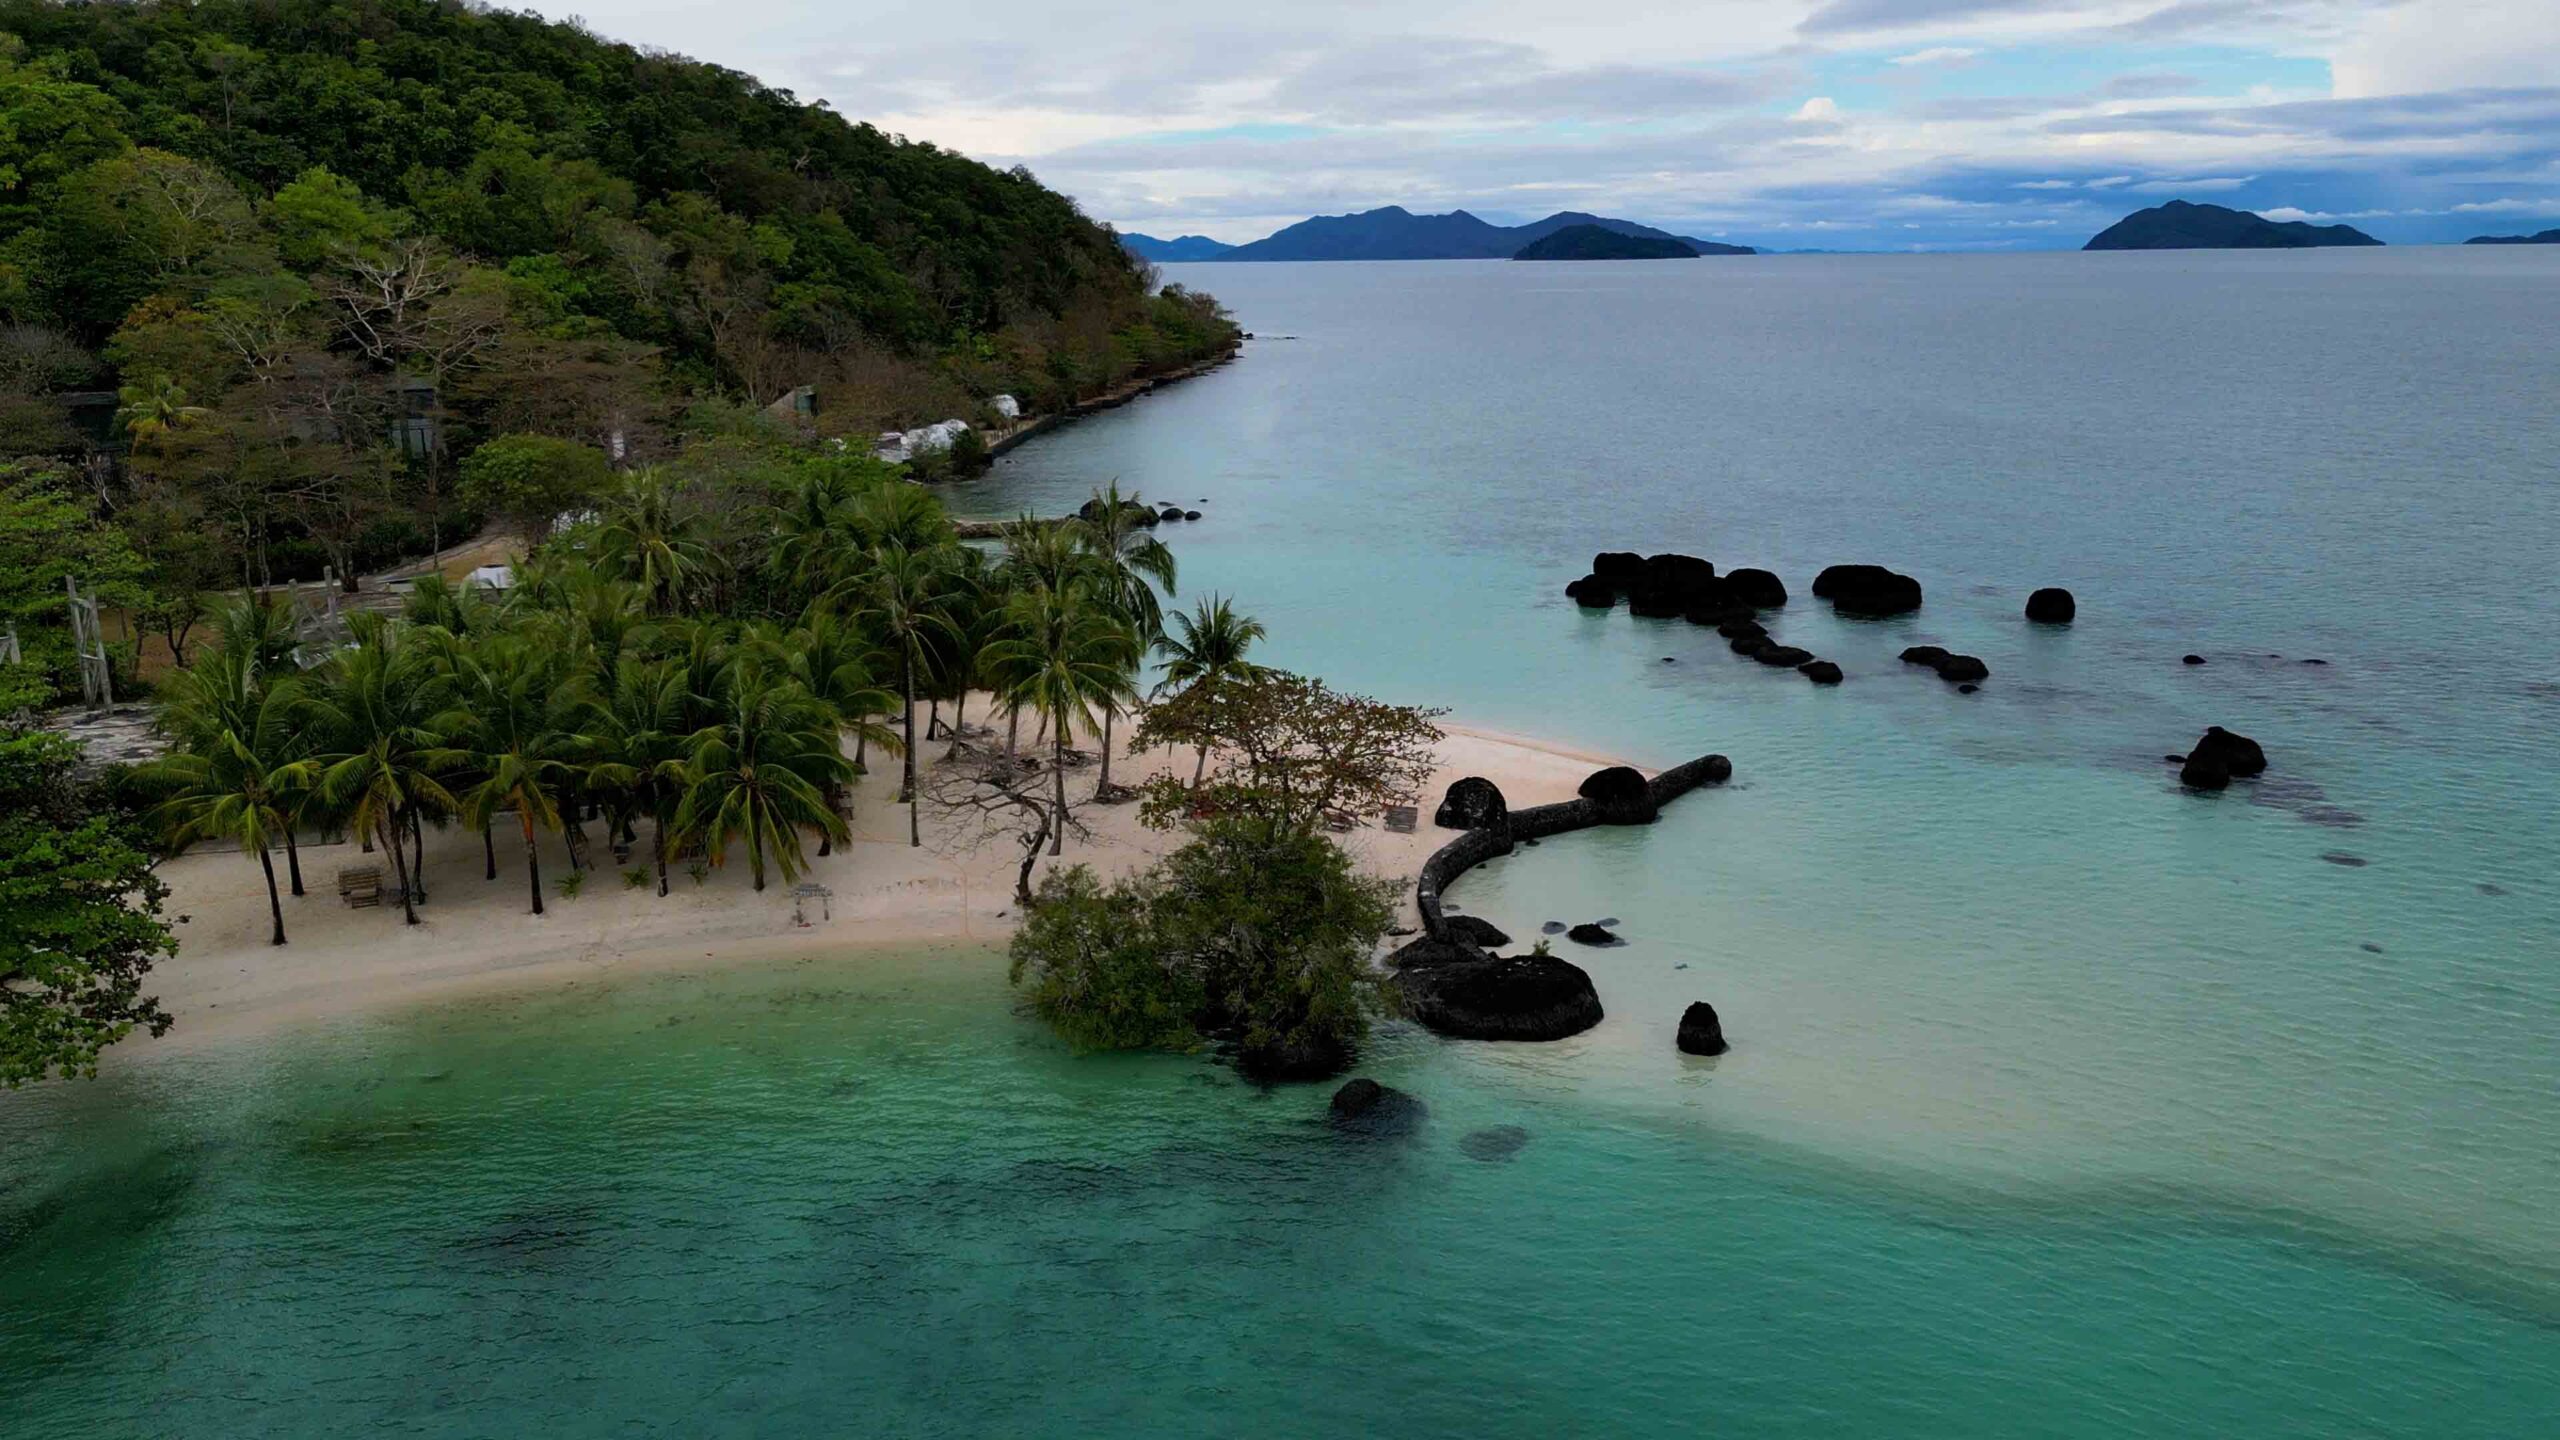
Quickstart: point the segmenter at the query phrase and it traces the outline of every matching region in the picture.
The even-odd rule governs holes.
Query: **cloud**
[[[1899,67],[1943,67],[1961,64],[1978,56],[1980,52],[1974,48],[1939,46],[1891,57],[1887,63]]]
[[[2168,72],[2129,72],[2109,78],[2100,88],[2100,93],[2110,98],[2123,99],[2152,99],[2195,94],[2203,87],[2195,76]]]
[[[2076,188],[2077,182],[2066,179],[2042,179],[2038,180],[2012,182],[2011,188],[2023,190],[2068,190]]]
[[[2258,177],[2252,176],[2235,176],[2182,178],[2167,178],[2141,182],[2130,187],[2135,193],[2152,194],[2217,193],[2239,190],[2253,181]]]
[[[1826,96],[1814,96],[1806,100],[1793,114],[1791,118],[1806,122],[1837,122],[1841,117],[1841,111],[1834,100]]]
[[[2457,204],[2451,207],[2451,214],[2507,214],[2540,215],[2560,214],[2560,199],[2549,199],[2534,201],[2511,198],[2503,198],[2498,200]]]

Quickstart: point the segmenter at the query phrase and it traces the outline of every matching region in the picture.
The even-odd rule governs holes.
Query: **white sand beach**
[[[547,914],[531,915],[521,836],[503,825],[496,837],[498,877],[487,880],[478,836],[457,828],[427,832],[425,903],[411,928],[396,905],[351,909],[336,894],[340,867],[388,862],[349,843],[301,847],[306,896],[284,898],[287,946],[271,946],[266,892],[254,856],[208,847],[163,864],[180,951],[149,978],[177,1025],[161,1040],[136,1039],[114,1051],[112,1064],[183,1046],[413,1004],[519,989],[563,988],[656,969],[779,958],[865,947],[1002,944],[1016,924],[1012,882],[1021,851],[1011,831],[986,831],[975,812],[938,812],[927,799],[922,847],[908,846],[906,809],[897,803],[897,762],[877,756],[854,792],[853,842],[811,862],[802,880],[828,887],[831,898],[798,900],[777,874],[756,894],[741,854],[699,879],[671,865],[671,894],[659,899],[652,883],[630,888],[597,836],[597,866],[573,898],[558,893],[571,868],[561,836],[540,837]],[[1375,815],[1340,839],[1368,870],[1408,881],[1449,834],[1430,825],[1430,812],[1448,783],[1468,774],[1492,778],[1515,808],[1570,798],[1593,768],[1623,762],[1539,741],[1445,724],[1436,771],[1411,834],[1390,833]],[[1088,863],[1108,876],[1138,868],[1179,839],[1142,826],[1135,803],[1090,806],[1098,765],[1070,774],[1070,802],[1092,834],[1069,840],[1061,863]],[[1115,785],[1164,771],[1188,774],[1191,754],[1129,757],[1123,749],[1112,762]],[[928,769],[947,748],[939,740],[918,745]],[[647,862],[646,834],[632,864]]]

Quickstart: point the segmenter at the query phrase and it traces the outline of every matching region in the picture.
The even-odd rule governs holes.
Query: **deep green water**
[[[1008,1012],[989,957],[834,958],[410,1017],[129,1067],[101,1082],[0,1100],[0,1432],[114,1435],[1557,1434],[2530,1436],[2560,1413],[2560,637],[2560,256],[2449,250],[2269,255],[1783,258],[1656,265],[1197,266],[1261,336],[1241,364],[1036,442],[954,497],[964,513],[1059,508],[1110,477],[1208,513],[1176,538],[1184,590],[1225,589],[1272,625],[1274,660],[1486,722],[1664,763],[1722,749],[1738,777],[1649,828],[1556,840],[1470,876],[1455,898],[1510,929],[1615,915],[1632,944],[1585,954],[1610,1018],[1553,1047],[1465,1046],[1396,1031],[1365,1068],[1433,1106],[1411,1145],[1346,1143],[1317,1124],[1321,1091],[1242,1088],[1205,1060],[1073,1058]],[[1578,613],[1559,590],[1598,548],[1677,549],[1780,570],[1800,596],[1773,629],[1850,671],[1836,692],[1738,661],[1688,626]],[[1919,617],[1846,624],[1800,597],[1814,568],[1839,559],[1891,562],[1930,587]],[[2276,767],[2258,788],[2184,796],[2159,762],[2211,722],[2258,736]],[[1891,658],[1921,638],[1982,654],[1995,676],[1969,698]],[[1714,1000],[1737,1048],[1713,1063],[1670,1052],[1679,1007]],[[2031,631],[2016,608],[2045,582],[2080,594],[2069,632]],[[1460,1137],[1507,1124],[1529,1138],[1508,1160],[1470,1159]]]

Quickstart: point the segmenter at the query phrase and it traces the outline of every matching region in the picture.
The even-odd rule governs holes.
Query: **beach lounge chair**
[[[380,866],[344,866],[337,873],[337,888],[342,900],[352,908],[372,908],[381,905],[383,898]]]
[[[1392,833],[1409,834],[1415,831],[1417,820],[1417,808],[1412,805],[1393,805],[1385,809],[1385,826]]]

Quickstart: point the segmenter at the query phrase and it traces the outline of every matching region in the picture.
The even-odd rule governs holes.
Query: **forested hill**
[[[432,0],[244,0],[125,4],[0,0],[0,311],[97,357],[91,386],[167,370],[203,402],[255,369],[142,332],[249,306],[290,322],[306,299],[428,241],[453,266],[442,292],[503,304],[497,348],[612,338],[639,348],[586,354],[659,370],[682,391],[762,404],[806,381],[837,379],[865,425],[938,418],[962,395],[1005,389],[1051,404],[1193,356],[1213,344],[1202,309],[1150,301],[1142,268],[1068,200],[1019,170],[1006,172],[848,120],[730,70],[608,42],[572,25]],[[60,355],[16,387],[58,380],[77,363]]]

